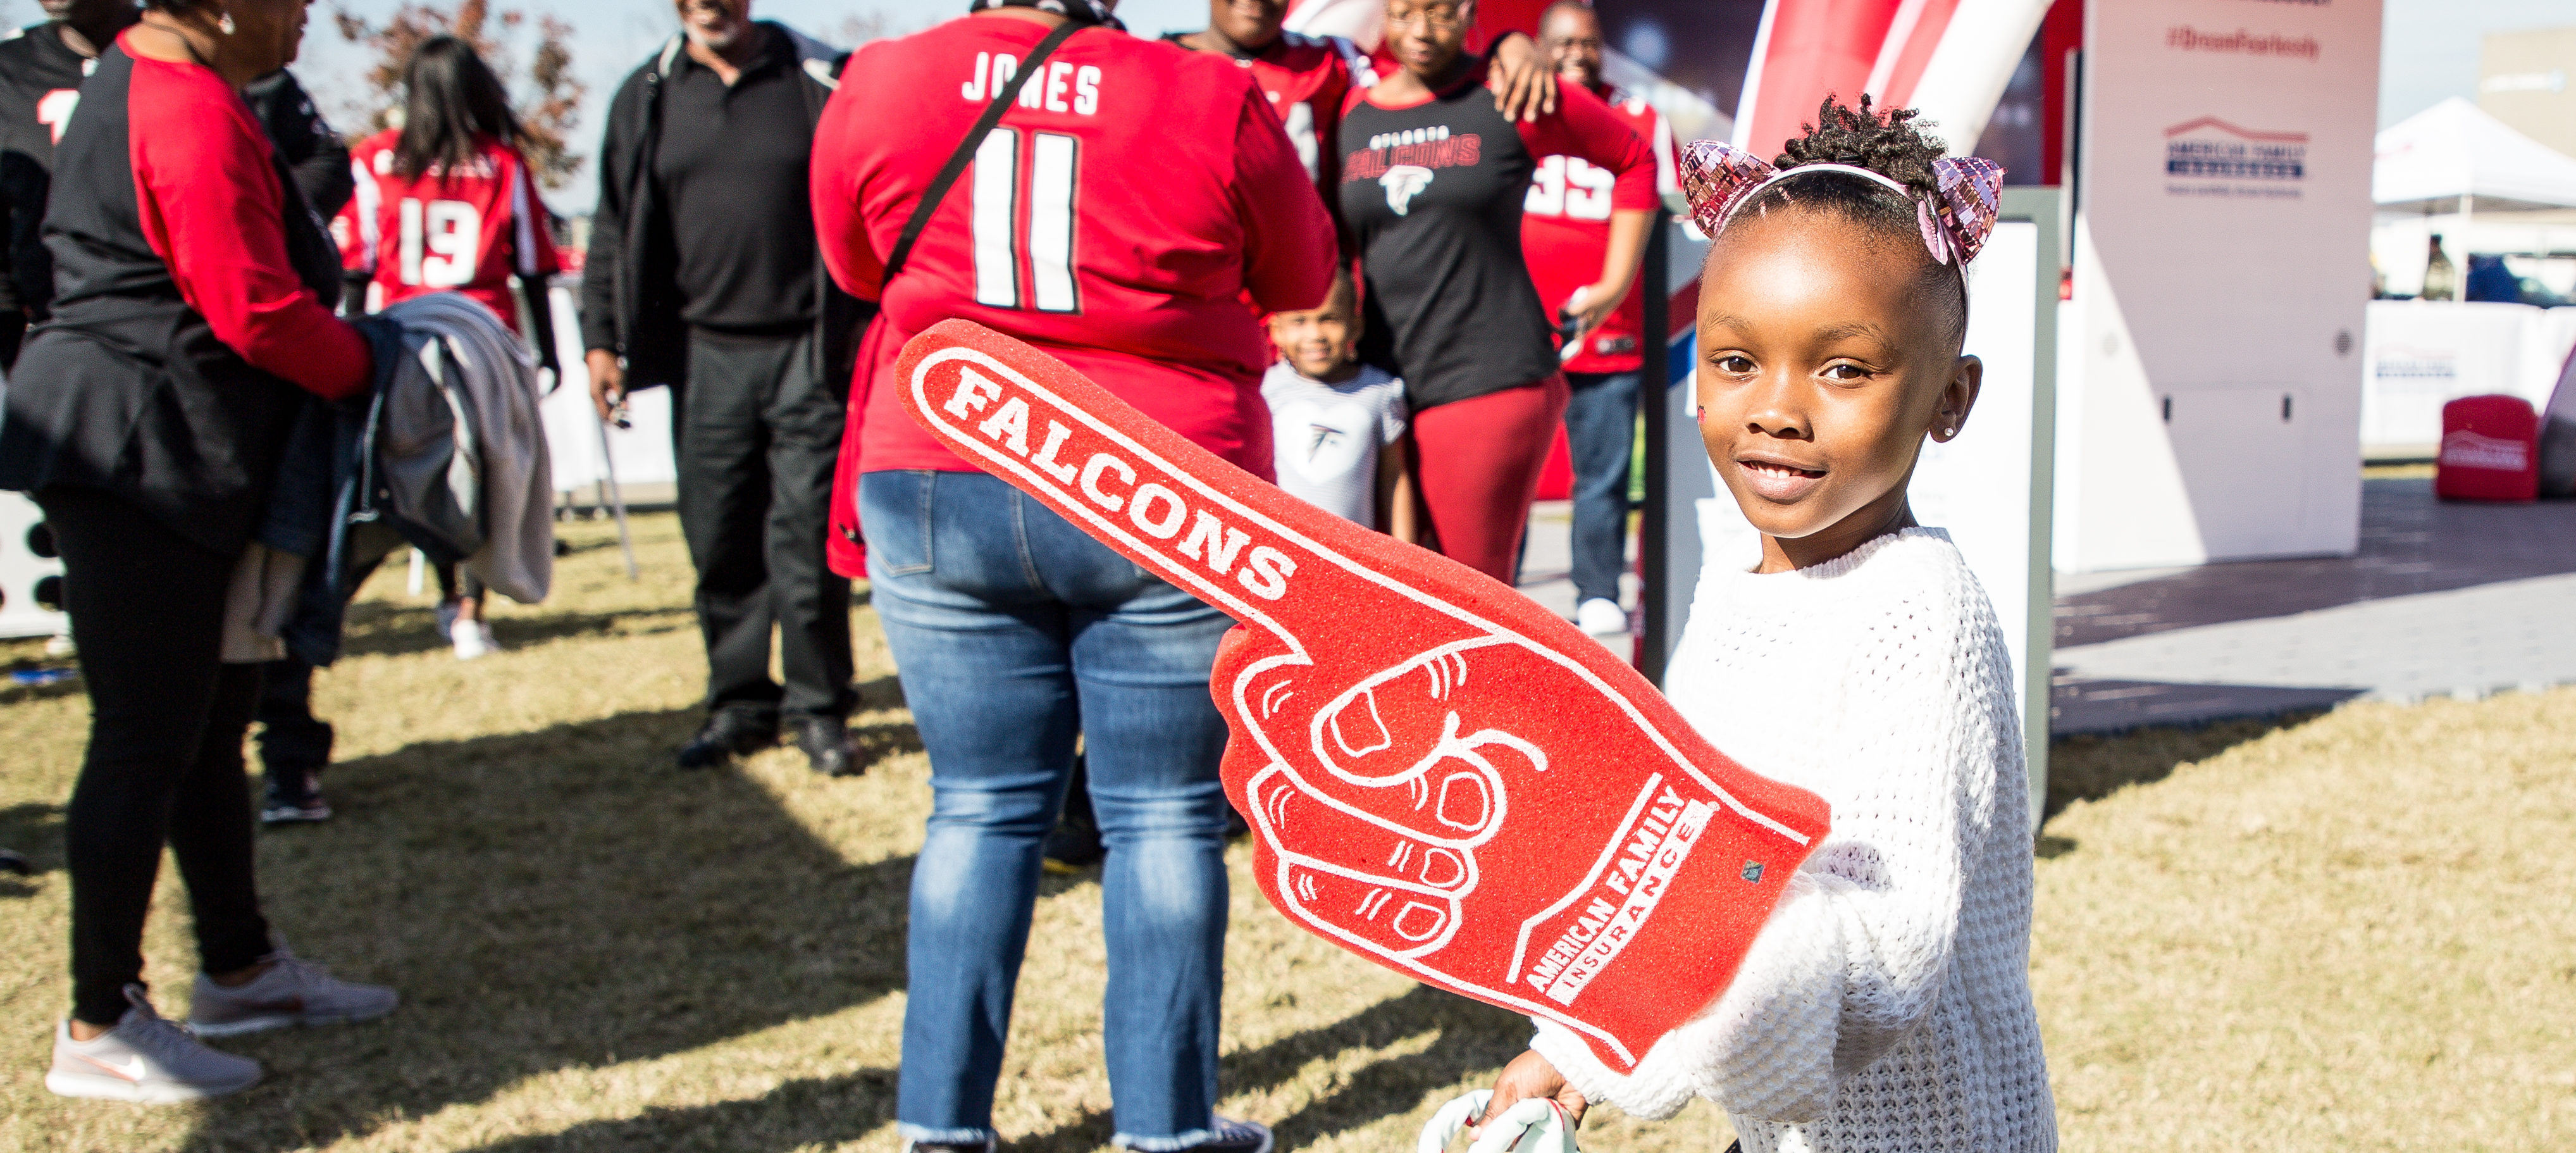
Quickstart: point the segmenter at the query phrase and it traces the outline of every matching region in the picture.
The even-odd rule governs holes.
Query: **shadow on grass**
[[[29,802],[0,808],[0,847],[15,851],[32,871],[33,877],[24,877],[8,871],[0,871],[0,896],[24,896],[34,892],[35,878],[62,869],[62,808],[58,805]]]
[[[2229,749],[2307,723],[2324,713],[2312,711],[2186,727],[2137,728],[2115,735],[2076,735],[2055,739],[2049,751],[2047,790],[2043,821],[2053,818],[2074,802],[2100,800],[2126,787],[2164,780],[2182,765],[2205,760]],[[2046,859],[2072,850],[2075,843],[2064,838],[2042,837],[2041,855]]]
[[[669,709],[467,741],[424,742],[332,768],[333,822],[261,837],[260,855],[269,917],[303,955],[327,960],[350,977],[393,984],[405,1004],[383,1023],[246,1037],[230,1047],[267,1063],[271,1077],[253,1091],[208,1104],[190,1149],[280,1150],[320,1145],[491,1096],[534,1075],[671,1054],[865,1003],[902,987],[908,856],[853,866],[807,832],[754,782],[735,772],[680,772],[668,756],[698,725],[697,709]]]
[[[603,613],[548,612],[542,615],[496,617],[493,622],[495,633],[505,647],[517,647],[560,638],[618,633],[644,635],[693,628],[695,623],[687,608],[640,609]],[[395,655],[446,650],[450,644],[436,632],[434,607],[368,599],[353,603],[348,613],[341,656]]]
[[[1523,1017],[1422,986],[1330,1025],[1229,1055],[1222,1060],[1221,1084],[1228,1093],[1258,1092],[1285,1083],[1307,1065],[1353,1048],[1381,1048],[1432,1032],[1438,1036],[1424,1052],[1390,1057],[1353,1072],[1341,1086],[1273,1125],[1279,1149],[1286,1150],[1416,1108],[1426,1093],[1503,1064],[1526,1047],[1529,1027]],[[768,1153],[855,1140],[894,1120],[896,1071],[868,1068],[847,1076],[793,1081],[756,1099],[689,1108],[651,1110],[631,1119],[585,1123],[555,1134],[506,1140],[478,1148],[474,1153],[532,1153],[536,1150],[699,1149]],[[1087,1153],[1109,1143],[1115,1128],[1109,1112],[1094,1110],[1048,1131],[1005,1142],[1010,1153]]]
[[[896,1070],[868,1069],[846,1076],[791,1081],[758,1098],[693,1108],[653,1108],[634,1118],[580,1123],[559,1133],[510,1139],[476,1148],[473,1153],[580,1153],[591,1150],[732,1151],[786,1150],[829,1146],[855,1140],[893,1120],[896,1096]]]
[[[1348,1131],[1415,1109],[1428,1092],[1454,1084],[1471,1075],[1499,1068],[1527,1047],[1530,1027],[1526,1017],[1419,985],[1403,995],[1376,1004],[1338,1022],[1225,1056],[1221,1061],[1220,1086],[1226,1094],[1257,1092],[1288,1082],[1305,1066],[1354,1048],[1380,1049],[1423,1034],[1437,1034],[1422,1052],[1388,1057],[1349,1073],[1336,1088],[1271,1124],[1279,1150],[1299,1149],[1333,1133]],[[1054,1129],[1008,1142],[1009,1153],[1085,1153],[1108,1143],[1115,1130],[1109,1113],[1093,1111]]]

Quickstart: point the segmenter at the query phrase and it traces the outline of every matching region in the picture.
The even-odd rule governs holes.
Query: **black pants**
[[[678,399],[678,498],[681,523],[699,580],[694,602],[707,650],[709,709],[745,709],[766,716],[845,716],[855,704],[848,581],[829,571],[825,557],[828,506],[845,413],[847,385],[816,376],[811,335],[749,337],[692,331],[687,385]],[[772,626],[778,631],[784,688],[769,676]]]
[[[97,490],[54,488],[37,494],[65,563],[64,597],[93,714],[90,740],[67,814],[66,843],[72,895],[73,1016],[92,1025],[113,1025],[127,1008],[121,988],[141,980],[143,928],[165,843],[174,852],[187,887],[204,970],[222,973],[251,966],[272,949],[255,890],[252,823],[242,744],[259,692],[260,666],[220,663],[223,604],[236,561],[185,539],[127,501]]]
[[[262,684],[255,716],[262,726],[257,738],[266,774],[272,782],[282,777],[318,772],[328,765],[336,730],[314,716],[310,708],[313,666],[291,656],[261,664]],[[301,780],[294,780],[289,791],[301,791]]]

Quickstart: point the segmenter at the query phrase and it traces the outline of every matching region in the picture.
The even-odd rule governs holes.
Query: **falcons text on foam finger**
[[[1026,396],[1006,393],[1003,385],[974,367],[961,365],[953,390],[939,407],[1000,449],[1027,462],[1054,482],[1068,500],[1077,492],[1080,499],[1110,513],[1125,512],[1128,521],[1149,540],[1144,547],[1159,548],[1151,542],[1178,542],[1176,567],[1202,566],[1219,578],[1231,575],[1243,589],[1264,600],[1277,601],[1285,597],[1298,564],[1278,549],[1265,544],[1246,549],[1251,535],[1207,507],[1192,508],[1176,488],[1149,478],[1140,483],[1137,464],[1112,451],[1092,451],[1078,467],[1064,451],[1076,432],[1059,419],[1044,418],[1045,432],[1031,450],[1034,413]]]

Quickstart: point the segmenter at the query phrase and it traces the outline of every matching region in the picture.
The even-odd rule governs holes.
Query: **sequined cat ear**
[[[1773,165],[1748,152],[1714,141],[1694,141],[1683,148],[1678,165],[1685,195],[1700,232],[1712,238],[1718,235],[1733,211],[1743,200],[1778,171]]]
[[[1935,160],[1933,167],[1937,193],[1918,203],[1918,218],[1926,243],[1937,262],[1964,265],[1975,258],[1992,231],[1999,214],[2000,192],[2005,170],[1992,161],[1974,157]]]

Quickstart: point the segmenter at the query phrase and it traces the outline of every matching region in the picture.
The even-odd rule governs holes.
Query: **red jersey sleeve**
[[[1560,85],[1558,112],[1515,124],[1530,152],[1535,156],[1573,155],[1616,174],[1612,205],[1618,210],[1647,210],[1658,205],[1656,160],[1651,148],[1599,98],[1575,84]]]
[[[1335,225],[1279,121],[1261,94],[1248,86],[1238,119],[1234,152],[1235,178],[1231,186],[1244,232],[1244,280],[1253,300],[1266,311],[1301,310],[1317,306],[1330,291],[1338,249]]]
[[[863,300],[879,300],[884,272],[883,259],[874,249],[859,205],[857,184],[865,164],[864,146],[871,136],[858,121],[863,85],[845,84],[832,95],[817,125],[809,179],[810,197],[817,239],[827,271],[844,291]],[[843,71],[848,76],[868,76],[868,56],[882,47],[883,41],[863,48]]]
[[[525,280],[554,275],[562,271],[560,256],[553,239],[547,211],[535,190],[532,172],[524,154],[513,146],[506,149],[511,163],[510,211],[513,222],[513,272]]]
[[[183,299],[205,317],[215,335],[252,365],[333,400],[356,393],[368,383],[372,356],[363,336],[331,314],[297,277],[287,255],[282,219],[283,200],[266,135],[239,96],[207,69],[138,58],[129,95],[130,150],[145,238],[170,269]]]

